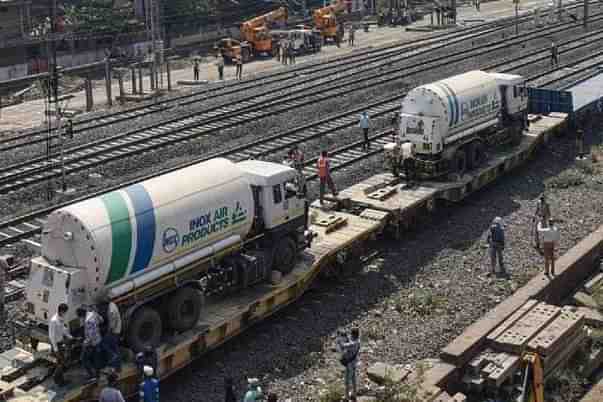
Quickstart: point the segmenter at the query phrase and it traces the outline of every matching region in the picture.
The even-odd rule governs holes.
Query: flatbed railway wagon
[[[298,249],[295,267],[277,279],[257,281],[254,285],[224,294],[208,294],[198,320],[191,328],[163,334],[160,344],[155,348],[159,359],[158,375],[163,379],[173,375],[206,352],[219,346],[251,326],[294,302],[309,288],[319,275],[336,276],[346,272],[359,262],[363,248],[369,241],[387,230],[400,234],[417,223],[423,215],[431,212],[439,200],[456,202],[526,162],[544,140],[565,128],[567,115],[552,112],[547,116],[528,116],[531,123],[528,129],[523,131],[519,146],[498,150],[478,168],[466,172],[455,181],[424,181],[410,188],[405,181],[388,173],[379,174],[340,191],[339,197],[331,198],[325,205],[313,204],[305,214],[310,220],[302,236],[307,245],[311,237],[311,247]],[[21,401],[89,401],[96,397],[105,380],[101,378],[98,383],[86,383],[84,370],[74,366],[66,376],[74,382],[69,386],[58,389],[50,377],[52,363],[47,344],[42,341],[34,351],[29,341],[44,333],[30,328],[30,332],[20,337],[17,347],[0,355],[0,368],[4,367],[0,379],[0,397],[17,402],[22,395],[28,398]],[[126,363],[120,375],[121,387],[125,393],[135,395],[139,379],[131,354],[125,353]],[[258,162],[243,162],[239,169],[257,173]],[[287,173],[279,179],[281,189],[285,189],[283,181],[290,183],[294,178]],[[270,171],[294,173],[283,167],[273,167]],[[266,185],[270,184],[266,178],[256,183]]]

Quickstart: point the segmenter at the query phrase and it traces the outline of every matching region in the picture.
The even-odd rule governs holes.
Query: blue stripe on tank
[[[455,110],[453,101],[451,95],[446,87],[440,82],[440,83],[435,84],[440,87],[445,94],[446,94],[450,111],[451,112],[449,126],[450,128],[454,124],[455,116]]]
[[[156,224],[153,205],[151,198],[145,188],[141,184],[136,184],[125,189],[125,191],[130,199],[136,216],[136,231],[137,235],[136,250],[135,256],[131,271],[133,273],[145,269],[148,265],[151,259],[153,252],[155,240]]]
[[[447,84],[442,82],[443,87],[444,86],[449,90],[453,97],[456,110],[456,113],[455,124],[458,124],[461,116],[461,112],[458,100],[458,98],[455,93],[453,89]]]

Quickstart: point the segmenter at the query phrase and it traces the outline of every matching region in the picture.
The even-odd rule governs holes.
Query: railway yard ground
[[[400,239],[371,242],[371,252],[358,269],[337,280],[320,281],[299,300],[216,349],[162,383],[161,400],[199,402],[223,400],[224,377],[232,376],[241,395],[247,378],[257,377],[265,390],[278,393],[280,400],[334,402],[342,387],[343,371],[334,347],[337,331],[359,327],[362,341],[358,382],[361,395],[372,395],[379,386],[367,378],[367,369],[378,362],[394,365],[413,365],[423,360],[437,358],[442,349],[478,319],[540,273],[544,259],[533,247],[533,219],[537,198],[545,193],[561,233],[560,256],[603,224],[603,113],[593,113],[583,125],[588,155],[592,155],[592,163],[577,164],[574,130],[568,129],[563,136],[553,137],[524,165],[457,204],[445,204]],[[323,119],[328,125],[331,117],[373,102],[385,100],[422,84],[474,69],[497,65],[496,71],[518,72],[528,77],[549,69],[548,53],[544,53],[542,61],[520,67],[508,56],[531,55],[555,41],[587,40],[580,24],[511,46],[518,54],[509,54],[504,47],[486,54],[471,53],[466,60],[427,68],[438,58],[445,60],[446,52],[465,51],[510,36],[514,29],[512,25],[500,33],[462,42],[455,49],[443,48],[376,66],[374,77],[391,74],[391,80],[346,93],[336,99],[328,99],[253,121],[217,129],[217,135],[204,135],[184,143],[118,160],[69,175],[69,185],[77,189],[74,198],[202,157],[230,150]],[[218,101],[206,98],[201,102],[93,130],[75,140],[81,145],[176,116],[194,112],[198,108],[238,102],[257,87],[242,93],[235,93]],[[298,58],[298,65],[306,60],[323,61],[404,40],[423,38],[430,33],[371,27],[371,33],[357,33],[357,48],[326,46],[320,55]],[[45,200],[45,184],[33,184],[28,188],[0,194],[3,221],[24,212],[53,205]],[[504,255],[510,278],[487,276],[489,259],[486,238],[493,217],[500,216],[504,222],[507,244]],[[32,101],[2,109],[0,129],[13,134],[42,122],[43,102]],[[383,154],[375,151],[375,155],[336,170],[333,178],[339,190],[383,172]],[[325,145],[333,150],[356,143],[361,137],[356,127],[357,111],[348,126],[302,143],[307,158],[313,158]],[[561,374],[550,390],[551,401],[578,401],[590,388],[591,380],[580,378],[570,371]],[[513,14],[511,4],[500,2],[482,3],[480,15],[468,7],[459,10],[459,21],[497,18]],[[0,162],[0,170],[38,156],[43,146],[39,144],[13,152]],[[282,69],[275,61],[257,61],[245,66],[245,74],[269,74]],[[561,55],[562,63],[589,57],[597,51],[596,43]],[[286,148],[259,148],[266,160],[282,162]],[[373,120],[374,134],[390,128],[390,111]],[[6,325],[0,325],[0,350],[10,348],[13,336]],[[32,252],[21,244],[1,250],[24,258]],[[173,82],[191,77],[189,68],[173,71]],[[77,93],[68,108],[81,108],[86,101]],[[215,80],[213,65],[202,71],[201,79]],[[342,72],[330,81],[355,82]],[[16,303],[8,303],[8,322],[16,313]],[[593,19],[591,33],[603,29],[603,22]],[[541,1],[521,5],[524,10],[545,4]],[[314,182],[309,189],[313,199],[318,195]],[[81,116],[85,118],[105,113],[100,110]],[[104,90],[99,86],[96,97],[103,100]],[[92,185],[90,173],[101,173]],[[290,80],[291,87],[309,85]],[[358,81],[372,74],[365,72],[358,74]],[[592,6],[593,15],[601,10],[597,5]],[[527,22],[522,30],[534,29]],[[426,64],[424,71],[413,64]],[[304,80],[303,71],[296,79]],[[227,78],[234,74],[227,68]],[[179,88],[185,94],[191,89]]]
[[[408,41],[422,38],[434,33],[445,31],[440,29],[431,32],[405,30],[405,27],[379,27],[371,26],[369,33],[358,32],[356,39],[356,46],[352,48],[345,43],[339,48],[333,45],[325,46],[319,54],[298,57],[297,63],[321,61],[330,58],[347,54],[371,47],[376,47],[401,41]],[[37,100],[2,108],[0,116],[0,131],[5,132],[32,128],[44,123],[45,118],[44,100]],[[459,25],[468,25],[512,15],[512,11],[504,1],[491,1],[483,4],[479,13],[469,6],[459,8]],[[243,70],[245,75],[262,73],[282,68],[281,64],[273,59],[264,60],[260,59],[245,65]],[[172,81],[177,91],[187,91],[195,89],[185,85],[178,85],[177,81],[190,81],[192,77],[192,67],[188,60],[177,64],[186,67],[172,71]],[[201,63],[200,81],[217,81],[218,75],[212,57],[207,57],[208,63]],[[94,96],[96,107],[101,114],[106,101],[104,81],[94,82]],[[71,110],[85,110],[86,102],[84,90],[71,94],[75,96],[67,102],[65,107]],[[537,7],[545,7],[549,5],[547,1],[538,0],[524,3],[520,9],[520,16]],[[234,66],[225,66],[225,81],[231,81],[235,77]],[[429,16],[409,26],[415,28],[425,27],[430,24]],[[119,87],[115,79],[112,86],[112,94],[119,94]],[[145,75],[144,86],[146,92],[150,87],[149,78]],[[117,110],[120,106],[114,106],[112,110]],[[128,82],[125,89],[129,91]]]

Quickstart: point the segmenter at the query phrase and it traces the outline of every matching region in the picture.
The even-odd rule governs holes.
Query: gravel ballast
[[[529,280],[543,264],[542,258],[532,247],[531,222],[539,194],[546,193],[561,233],[561,254],[603,223],[603,205],[600,201],[603,191],[601,172],[591,175],[573,167],[573,141],[563,137],[538,153],[537,159],[469,198],[459,205],[443,209],[400,242],[386,241],[378,245],[379,256],[363,267],[361,272],[347,277],[340,283],[322,282],[299,301],[282,312],[253,328],[182,372],[177,380],[168,380],[163,387],[163,396],[171,401],[185,401],[184,395],[204,395],[193,400],[221,400],[223,376],[234,376],[241,391],[246,377],[259,377],[264,387],[294,401],[318,401],[319,392],[334,384],[341,384],[343,377],[337,354],[332,350],[337,329],[360,327],[363,344],[359,369],[359,383],[364,390],[371,386],[366,376],[366,369],[375,362],[402,364],[437,356],[438,351],[470,324]],[[496,216],[501,216],[505,224],[508,243],[504,256],[512,279],[506,280],[486,276],[488,260],[485,238],[490,222]],[[355,180],[372,175],[381,163],[376,160],[335,177],[339,186],[348,185],[351,177]],[[576,176],[583,184],[562,188]],[[545,183],[552,187],[545,190]]]
[[[387,241],[378,244],[379,256],[364,267],[361,273],[350,276],[340,283],[324,282],[290,307],[202,358],[200,362],[182,371],[162,386],[162,399],[170,401],[217,401],[222,399],[223,376],[234,376],[240,392],[246,377],[259,377],[264,387],[297,401],[317,401],[318,393],[329,384],[341,382],[341,368],[332,349],[336,329],[359,326],[363,341],[359,384],[367,384],[365,370],[374,362],[406,363],[433,356],[465,327],[507,296],[536,272],[535,267],[542,265],[541,257],[530,247],[530,224],[536,199],[543,190],[545,181],[560,184],[569,175],[581,176],[585,183],[567,188],[554,188],[547,192],[554,214],[561,219],[562,252],[602,223],[601,186],[592,179],[603,180],[603,174],[587,175],[570,167],[573,160],[572,142],[565,138],[554,142],[552,148],[541,152],[535,161],[468,199],[459,206],[444,209],[420,226],[417,231],[400,242]],[[266,135],[257,128],[242,135],[174,148],[109,165],[102,185],[157,170],[169,164],[237,143],[252,136]],[[485,277],[487,258],[483,240],[490,221],[496,215],[502,216],[507,226],[508,246],[505,256],[513,279],[508,281]],[[381,159],[377,157],[335,175],[337,186],[342,187],[381,171]],[[17,213],[24,205],[41,204],[40,192],[1,198],[0,205],[10,213]],[[334,147],[359,137],[356,131],[332,139]],[[318,150],[318,144],[309,144],[306,153],[309,158]],[[0,327],[1,347],[6,347],[7,334]],[[351,105],[344,99],[339,106],[342,110]],[[308,110],[296,116],[315,115]],[[421,78],[428,82],[431,74]]]

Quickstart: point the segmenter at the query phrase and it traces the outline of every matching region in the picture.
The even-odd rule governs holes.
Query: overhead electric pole
[[[518,15],[519,7],[519,0],[513,0],[515,5],[515,34],[518,35],[519,33],[519,13]]]
[[[47,116],[48,128],[46,144],[47,161],[50,163],[52,152],[51,142],[52,138],[52,106],[54,103],[54,111],[56,119],[60,119],[58,88],[58,76],[56,46],[55,40],[56,30],[57,4],[57,0],[49,0],[50,31],[47,35],[48,85],[47,83],[48,96],[48,105]],[[49,200],[53,198],[52,182],[49,178],[47,190],[47,199]]]

